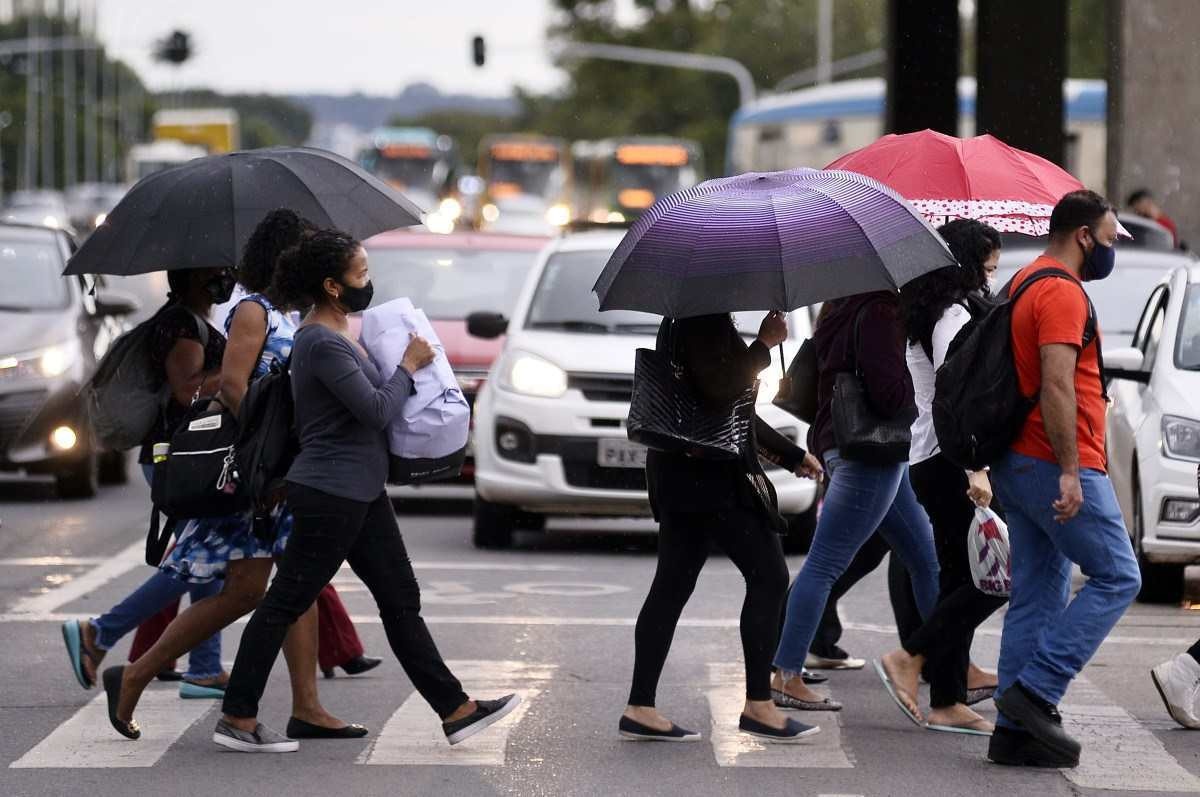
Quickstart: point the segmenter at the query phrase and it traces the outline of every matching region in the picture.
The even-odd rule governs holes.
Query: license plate
[[[598,466],[614,468],[643,469],[646,465],[647,448],[643,446],[626,440],[600,440],[598,448]]]

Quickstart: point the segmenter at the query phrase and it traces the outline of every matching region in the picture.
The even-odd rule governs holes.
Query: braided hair
[[[317,228],[314,224],[289,209],[281,208],[271,212],[260,221],[245,245],[238,271],[238,280],[248,292],[261,293],[268,291],[271,287],[277,264],[282,252],[299,242],[302,236],[313,233]]]
[[[318,229],[287,249],[279,256],[272,287],[273,293],[283,302],[292,307],[312,306],[322,301],[325,295],[323,286],[326,279],[341,280],[350,261],[361,246],[360,242],[346,233],[332,229]]]

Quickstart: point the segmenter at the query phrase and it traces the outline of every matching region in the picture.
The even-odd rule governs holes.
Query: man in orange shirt
[[[1044,253],[1014,277],[1011,292],[1034,273],[1051,267],[1063,273],[1030,285],[1013,307],[1011,336],[1021,392],[1039,399],[1008,454],[992,468],[993,483],[1007,513],[1012,554],[1012,590],[1002,638],[996,703],[1001,712],[987,755],[993,762],[1025,766],[1075,767],[1082,745],[1064,732],[1057,708],[1070,683],[1091,658],[1140,590],[1139,572],[1116,498],[1106,474],[1105,419],[1107,400],[1101,378],[1102,362],[1098,324],[1082,283],[1107,277],[1114,269],[1117,220],[1111,205],[1092,191],[1079,191],[1063,196],[1051,215],[1049,244]],[[1078,564],[1088,581],[1074,599],[1070,600],[1071,563]]]

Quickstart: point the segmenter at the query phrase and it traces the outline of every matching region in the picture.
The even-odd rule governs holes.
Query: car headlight
[[[424,219],[424,225],[429,231],[438,234],[449,234],[453,232],[455,227],[454,220],[444,214],[440,210],[432,213],[427,214]]]
[[[1162,436],[1164,451],[1167,456],[1174,458],[1195,461],[1200,461],[1200,422],[1175,416],[1164,415],[1162,419]]]
[[[462,205],[458,200],[452,197],[448,197],[443,199],[439,205],[438,213],[452,221],[456,221],[462,216]]]
[[[564,395],[567,389],[567,374],[562,368],[539,356],[516,351],[501,370],[501,385],[510,391],[531,396],[549,398],[558,398]]]
[[[0,358],[0,378],[55,378],[68,372],[78,360],[80,350],[77,343],[68,343],[48,347],[33,353],[4,358]]]
[[[483,206],[481,210],[481,214],[484,220],[488,222],[495,222],[500,216],[499,208],[495,204],[489,203]]]
[[[571,221],[571,210],[566,204],[559,203],[550,207],[546,212],[546,219],[549,224],[559,227],[564,227]]]

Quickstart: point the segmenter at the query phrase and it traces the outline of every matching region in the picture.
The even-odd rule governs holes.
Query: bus
[[[882,78],[865,78],[838,82],[761,98],[740,108],[731,119],[726,160],[730,175],[750,171],[770,171],[802,167],[821,168],[838,158],[871,143],[884,134],[886,84]],[[1067,136],[1066,169],[1087,186],[1104,186],[1106,171],[1106,83],[1102,80],[1070,80],[1064,82],[1065,123]],[[975,135],[976,79],[967,77],[958,80],[960,138]]]
[[[453,193],[454,178],[458,165],[457,149],[452,138],[424,127],[381,127],[369,134],[369,144],[360,152],[359,163],[365,169],[404,193],[425,211],[433,211]]]
[[[203,148],[207,154],[224,154],[240,149],[240,122],[238,113],[230,108],[192,108],[155,111],[152,120],[152,136],[154,141],[176,141],[184,144]]]
[[[563,139],[536,135],[492,135],[484,138],[479,146],[478,173],[484,184],[477,223],[480,229],[514,233],[547,234],[567,225],[571,220],[572,161],[569,148]]]
[[[634,136],[576,143],[571,150],[575,166],[574,213],[576,218],[598,223],[620,223],[636,218],[661,196],[692,187],[702,179],[703,167],[702,149],[698,143],[689,139],[645,136]]]

